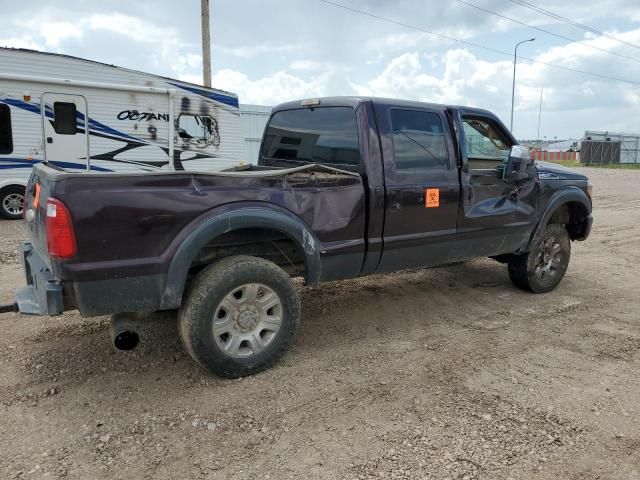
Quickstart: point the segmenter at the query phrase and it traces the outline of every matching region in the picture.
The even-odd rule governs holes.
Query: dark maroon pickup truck
[[[264,135],[258,165],[219,173],[178,172],[76,174],[41,164],[35,166],[27,190],[26,223],[32,239],[22,246],[27,285],[16,292],[16,303],[22,313],[52,315],[76,308],[85,316],[113,315],[113,341],[121,350],[134,347],[138,339],[134,319],[142,312],[178,309],[179,330],[185,346],[194,359],[210,372],[229,377],[251,374],[272,365],[290,345],[301,317],[299,297],[291,277],[302,276],[307,284],[412,268],[433,266],[485,256],[508,264],[508,273],[516,286],[538,293],[550,291],[561,281],[569,262],[571,240],[586,240],[591,228],[591,186],[586,177],[566,168],[532,161],[527,149],[518,144],[497,117],[485,110],[387,99],[340,97],[289,102],[274,109]]]

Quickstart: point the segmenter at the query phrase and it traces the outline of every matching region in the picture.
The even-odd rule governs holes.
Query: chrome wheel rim
[[[562,248],[559,241],[554,237],[548,237],[542,241],[538,249],[536,259],[535,274],[539,279],[544,280],[555,276],[558,272],[562,259]]]
[[[242,284],[228,293],[216,308],[214,314],[212,332],[216,342],[223,352],[227,355],[234,358],[248,357],[260,353],[271,344],[277,335],[282,323],[283,312],[282,301],[276,292],[265,285],[256,283]]]
[[[2,204],[4,211],[11,215],[21,215],[23,211],[24,205],[24,195],[16,193],[12,193],[7,195],[3,198]]]

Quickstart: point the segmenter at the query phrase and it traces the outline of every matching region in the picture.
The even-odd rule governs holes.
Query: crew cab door
[[[539,184],[537,173],[533,174],[527,179],[516,182],[504,179],[502,173],[511,148],[516,142],[497,118],[487,113],[464,109],[455,111],[454,117],[463,159],[461,170],[461,202],[457,229],[459,246],[466,257],[488,256],[514,252],[526,243],[535,224],[539,195]]]
[[[459,181],[451,133],[443,111],[437,108],[419,107],[401,107],[376,103],[374,106],[381,139],[384,162],[386,193],[383,251],[378,270],[382,272],[440,264],[455,260],[455,248],[456,222],[459,206]]]
[[[85,121],[87,117],[87,103],[85,97],[79,95],[75,95],[47,92],[42,95],[41,102],[41,113],[43,124],[44,147],[45,161],[55,162],[66,170],[90,170],[88,155],[88,133],[85,127]]]

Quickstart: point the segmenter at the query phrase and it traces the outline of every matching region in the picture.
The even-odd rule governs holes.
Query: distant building
[[[575,152],[580,150],[580,140],[570,139],[559,140],[555,139],[539,139],[519,140],[519,143],[533,149],[552,152]]]
[[[633,163],[640,163],[640,134],[628,133],[619,133],[604,131],[586,131],[581,142],[580,157],[582,163],[587,164]]]
[[[580,142],[572,139],[568,139],[570,140],[565,140],[554,142],[548,144],[546,150],[552,152],[565,152],[578,151],[580,147]]]

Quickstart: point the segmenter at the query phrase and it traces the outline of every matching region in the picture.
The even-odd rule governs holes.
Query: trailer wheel
[[[21,219],[23,217],[25,196],[25,187],[17,185],[11,185],[0,190],[0,216],[6,219],[13,220]]]
[[[545,230],[528,253],[521,255],[514,255],[508,264],[508,269],[510,278],[516,287],[536,293],[545,293],[553,290],[563,279],[569,264],[571,249],[571,242],[567,231],[564,225],[556,224],[547,225]]]
[[[183,344],[193,359],[209,372],[226,378],[235,378],[253,374],[271,367],[291,345],[299,324],[301,310],[299,296],[289,275],[272,262],[257,257],[243,256],[233,256],[218,261],[197,275],[179,312],[179,330]]]

